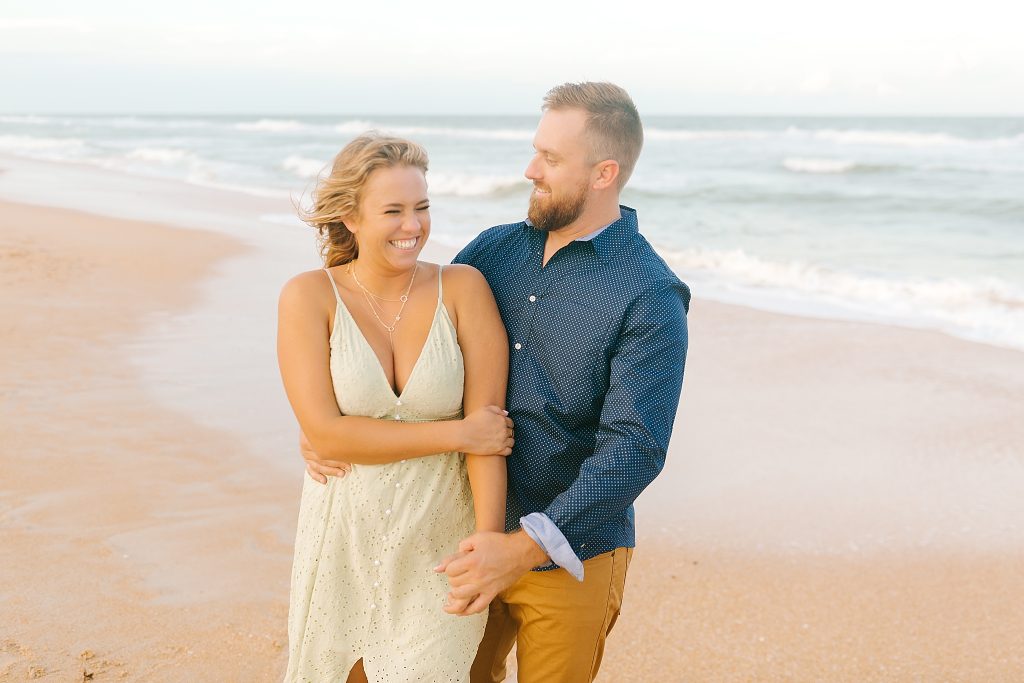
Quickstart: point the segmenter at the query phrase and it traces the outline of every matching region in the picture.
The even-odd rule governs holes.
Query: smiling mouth
[[[396,248],[402,250],[411,250],[415,248],[420,240],[419,236],[414,238],[399,240],[392,240],[388,242]]]

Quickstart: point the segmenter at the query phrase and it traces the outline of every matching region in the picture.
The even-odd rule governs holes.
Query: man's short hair
[[[574,108],[581,109],[587,113],[586,133],[592,154],[591,163],[596,163],[608,159],[616,161],[619,166],[618,188],[622,190],[634,169],[643,144],[643,130],[639,115],[631,98],[623,88],[608,82],[564,83],[549,90],[543,100],[542,111]]]

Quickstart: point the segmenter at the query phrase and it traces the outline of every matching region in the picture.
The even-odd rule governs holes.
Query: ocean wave
[[[157,163],[160,164],[172,164],[189,161],[198,161],[198,159],[193,153],[188,150],[178,148],[158,147],[140,147],[132,150],[125,155],[126,159]]]
[[[373,129],[378,129],[380,127],[369,121],[356,119],[343,122],[335,125],[330,128],[335,132],[350,135],[358,135]]]
[[[778,131],[746,129],[718,129],[700,130],[680,129],[646,128],[643,133],[646,140],[669,140],[692,141],[721,140],[740,140],[763,139],[779,135]]]
[[[512,175],[505,176],[483,175],[429,171],[427,175],[428,186],[431,194],[462,197],[494,195],[525,188],[528,184],[524,177]],[[329,162],[297,155],[291,155],[282,161],[281,168],[301,178],[315,178],[329,170]]]
[[[849,146],[857,145],[907,147],[1002,147],[1024,145],[1024,134],[993,138],[968,138],[940,132],[857,129],[809,128],[790,126],[783,130],[757,129],[683,129],[651,128],[645,129],[645,137],[650,140],[699,141],[743,140],[765,140],[775,138],[786,140],[801,139],[823,141]]]
[[[221,179],[220,174],[211,168],[199,164],[191,170],[183,179],[185,183],[213,189],[230,191],[259,197],[280,199],[285,198],[290,198],[291,193],[284,190],[229,182]]]
[[[44,117],[32,115],[10,115],[6,116],[0,116],[0,123],[24,125],[45,125],[55,122],[55,119],[48,117]]]
[[[214,127],[216,124],[210,121],[194,119],[168,119],[160,117],[148,118],[129,116],[120,116],[118,117],[94,117],[67,119],[63,122],[70,123],[87,124],[109,128],[134,130],[199,129]]]
[[[61,152],[74,154],[86,150],[87,144],[84,140],[77,138],[58,138],[17,135],[0,135],[0,151],[16,154],[32,154],[42,152]]]
[[[237,123],[233,127],[237,130],[249,132],[291,132],[301,130],[308,126],[296,120],[274,119],[265,118],[255,121]]]
[[[899,170],[912,167],[896,164],[873,164],[844,159],[806,158],[789,157],[783,160],[781,165],[787,170],[798,173],[823,174],[840,174],[854,172],[878,172]]]
[[[327,167],[329,162],[296,155],[290,155],[281,162],[281,168],[301,178],[314,178],[319,176]]]
[[[340,133],[356,135],[371,130],[409,138],[428,137],[440,137],[474,139],[515,140],[533,140],[534,130],[516,129],[502,129],[468,128],[433,126],[411,126],[361,120],[352,120],[335,125],[334,130]]]
[[[797,135],[806,135],[815,139],[833,142],[843,145],[908,146],[910,147],[961,146],[979,142],[995,142],[995,140],[978,140],[974,141],[944,133],[930,133],[903,131],[822,129],[807,131],[792,127],[789,131]]]
[[[659,248],[658,252],[685,278],[692,275],[717,287],[740,293],[739,300],[749,297],[762,303],[766,300],[784,301],[801,300],[828,309],[850,312],[863,318],[939,329],[961,337],[1024,350],[1024,290],[1008,281],[994,277],[933,279],[885,277],[841,271],[799,261],[777,262],[756,257],[741,250],[690,249],[676,250]]]
[[[441,195],[464,196],[483,196],[503,193],[523,189],[528,185],[524,177],[511,175],[506,176],[442,173],[431,171],[427,177],[430,192]]]
[[[1024,133],[1008,137],[988,138],[967,138],[940,132],[925,132],[857,129],[823,129],[805,130],[793,127],[787,130],[788,135],[809,137],[813,139],[832,142],[843,145],[893,146],[898,147],[1004,147],[1024,144]]]
[[[858,166],[857,162],[848,160],[803,158],[787,158],[782,161],[782,166],[788,170],[799,173],[830,174],[838,174],[845,173],[852,170]]]

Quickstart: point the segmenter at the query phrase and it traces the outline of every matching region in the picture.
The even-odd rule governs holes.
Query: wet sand
[[[965,342],[930,332],[775,315],[696,299],[690,316],[691,342],[683,400],[666,471],[638,503],[639,540],[621,617],[609,641],[600,681],[1020,681],[1024,667],[1024,517],[1018,495],[1024,481],[1024,354]],[[203,304],[202,283],[250,247],[220,234],[3,202],[0,206],[0,341],[0,538],[0,680],[276,681],[283,674],[288,579],[302,465],[297,459],[159,402],[152,377],[129,358],[153,323]],[[234,413],[231,402],[208,402],[202,410]],[[294,429],[288,414],[276,416],[282,432]],[[446,259],[451,250],[433,249],[426,258]],[[181,339],[203,339],[200,333],[184,329]]]
[[[234,681],[272,680],[283,661],[289,547],[282,537],[298,487],[264,475],[231,435],[204,428],[154,402],[120,348],[154,315],[195,304],[199,283],[218,261],[244,250],[240,244],[215,234],[91,216],[71,211],[4,204],[0,206],[0,275],[2,411],[0,418],[0,568],[0,680],[95,680]]]

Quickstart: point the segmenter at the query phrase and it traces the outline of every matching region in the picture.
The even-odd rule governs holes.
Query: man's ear
[[[592,184],[592,188],[596,190],[603,190],[613,186],[617,181],[619,173],[619,165],[617,161],[609,159],[601,162],[597,166],[597,174],[596,178]]]

